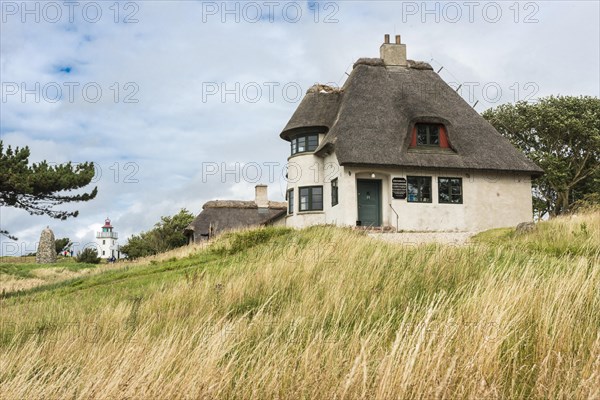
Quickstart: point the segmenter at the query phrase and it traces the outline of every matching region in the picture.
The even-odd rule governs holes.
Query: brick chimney
[[[266,185],[256,185],[255,188],[255,202],[259,208],[268,208],[269,204],[268,195],[268,186]]]
[[[383,59],[385,66],[407,66],[406,45],[401,43],[401,39],[400,35],[396,35],[394,44],[390,43],[390,35],[386,34],[384,38],[384,42],[380,48],[380,58]]]

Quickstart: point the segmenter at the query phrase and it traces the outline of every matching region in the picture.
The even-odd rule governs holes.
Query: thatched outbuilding
[[[188,243],[194,243],[210,239],[210,238],[226,231],[250,227],[283,224],[287,205],[285,202],[274,202],[268,200],[267,185],[257,185],[255,188],[255,201],[225,200],[215,200],[205,203],[202,208],[202,211],[186,229],[184,232],[188,239]]]

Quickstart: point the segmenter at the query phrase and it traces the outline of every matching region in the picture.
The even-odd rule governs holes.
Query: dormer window
[[[318,146],[319,139],[318,134],[309,134],[307,135],[301,135],[297,136],[291,140],[291,155],[307,152],[312,152],[316,150]]]
[[[420,146],[424,145],[431,146],[439,146],[439,133],[440,129],[439,125],[427,124],[417,124],[416,128],[417,130],[417,145]]]
[[[417,123],[414,127],[412,135],[411,147],[438,148],[449,148],[449,144],[445,127],[441,124],[429,123]]]

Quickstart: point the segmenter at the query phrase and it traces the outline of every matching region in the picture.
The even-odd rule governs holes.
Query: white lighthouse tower
[[[112,257],[116,259],[120,259],[120,250],[119,246],[117,242],[118,238],[118,233],[113,231],[113,227],[109,218],[107,218],[103,226],[101,231],[96,233],[96,240],[98,248],[98,257],[108,259]]]

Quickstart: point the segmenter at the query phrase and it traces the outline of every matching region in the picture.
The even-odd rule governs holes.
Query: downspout
[[[398,232],[399,224],[399,216],[398,214],[394,209],[391,203],[389,203],[389,205],[392,210],[396,216],[396,221],[397,219],[396,226],[396,232]]]

